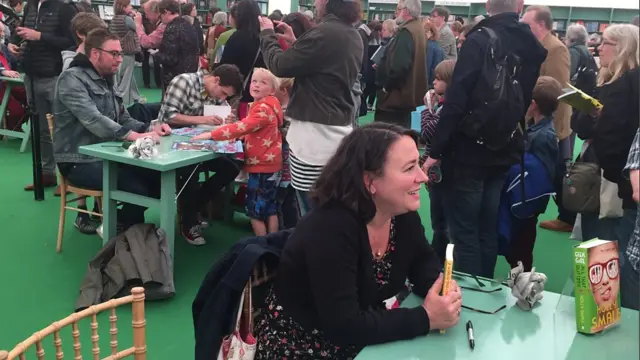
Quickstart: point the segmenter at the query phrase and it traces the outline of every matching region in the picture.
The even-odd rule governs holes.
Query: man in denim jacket
[[[158,140],[160,135],[167,135],[171,132],[168,125],[155,125],[149,126],[132,118],[124,108],[120,98],[113,91],[113,76],[122,60],[122,51],[119,38],[106,29],[101,28],[91,31],[85,41],[85,52],[77,54],[67,70],[59,76],[56,86],[54,106],[55,116],[54,141],[54,152],[60,173],[72,184],[79,187],[98,190],[102,190],[102,161],[98,159],[78,152],[80,146],[108,141],[125,140],[133,141],[139,138],[148,136]],[[118,185],[120,190],[147,196],[159,196],[159,173],[147,169],[130,166],[123,166],[118,172]],[[125,203],[118,215],[118,227],[121,231],[132,225],[144,222],[144,207]]]

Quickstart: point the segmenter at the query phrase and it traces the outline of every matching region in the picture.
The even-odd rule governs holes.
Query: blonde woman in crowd
[[[435,79],[435,69],[437,65],[445,59],[444,51],[443,51],[438,42],[440,33],[435,24],[431,20],[427,19],[423,21],[423,25],[427,41],[426,54],[426,61],[428,82],[429,88],[433,88],[433,84]]]
[[[638,309],[640,296],[639,289],[639,276],[628,263],[626,251],[629,240],[634,229],[634,224],[637,214],[637,206],[632,197],[632,189],[629,179],[623,177],[623,169],[639,124],[640,113],[639,69],[640,60],[638,27],[630,24],[617,24],[609,27],[604,31],[602,41],[599,47],[600,61],[601,66],[598,80],[597,97],[603,106],[601,110],[580,116],[573,126],[579,137],[588,141],[591,154],[602,170],[603,183],[617,187],[617,195],[613,192],[600,197],[600,214],[581,214],[582,238],[587,239],[596,237],[617,239],[620,253],[621,275],[621,298],[623,307]],[[622,209],[614,205],[616,202],[615,195],[622,199]],[[597,226],[593,229],[594,222]]]

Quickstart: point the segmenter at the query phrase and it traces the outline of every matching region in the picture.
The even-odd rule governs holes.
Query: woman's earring
[[[370,190],[371,195],[374,195],[376,191],[374,187],[371,187]]]

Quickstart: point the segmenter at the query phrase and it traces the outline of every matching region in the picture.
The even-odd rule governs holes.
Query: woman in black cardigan
[[[291,358],[296,359],[317,359],[327,357],[334,359],[354,358],[364,346],[428,335],[429,330],[450,328],[458,322],[461,305],[461,292],[453,281],[452,292],[445,296],[439,296],[442,285],[439,260],[428,242],[419,216],[416,212],[420,205],[419,191],[426,178],[418,164],[417,136],[409,130],[385,123],[375,123],[355,130],[343,140],[336,153],[323,170],[312,195],[318,206],[298,222],[283,251],[274,284],[267,297],[265,310],[256,321],[257,359]],[[426,297],[422,306],[387,310],[383,302],[402,291],[408,278],[417,296]]]
[[[239,69],[245,79],[251,76],[254,67],[266,67],[260,52],[260,26],[259,22],[260,8],[257,2],[253,0],[242,0],[237,3],[237,18],[235,18],[236,30],[226,43],[220,63],[236,65]],[[247,87],[243,89],[238,110],[238,118],[241,119],[247,115],[248,109],[248,103],[253,102],[253,99],[249,92],[250,81],[247,81]]]
[[[621,262],[621,299],[623,307],[638,309],[640,296],[639,285],[639,274],[626,264],[626,250],[629,240],[634,229],[638,206],[632,198],[632,188],[629,180],[623,176],[623,170],[627,160],[631,145],[640,122],[639,59],[639,35],[637,26],[626,24],[608,26],[603,35],[603,41],[599,47],[600,55],[600,64],[599,85],[597,91],[597,98],[603,106],[601,111],[591,114],[580,115],[578,123],[573,124],[575,130],[591,139],[591,147],[605,179],[618,185],[618,195],[623,203],[623,217],[599,222],[600,236],[606,236],[618,240]]]

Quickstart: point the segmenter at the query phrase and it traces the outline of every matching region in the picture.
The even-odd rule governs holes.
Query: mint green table
[[[160,209],[160,226],[166,233],[172,256],[174,252],[175,228],[177,206],[176,201],[176,171],[181,168],[214,159],[216,154],[209,152],[181,151],[172,151],[171,146],[174,141],[184,141],[190,138],[173,135],[161,138],[158,156],[152,159],[145,160],[132,158],[128,151],[121,147],[122,142],[108,142],[80,147],[79,152],[84,154],[103,159],[103,244],[116,235],[116,202],[119,201],[147,207],[155,207]],[[160,199],[151,198],[118,190],[117,185],[117,172],[119,163],[142,167],[161,172],[161,192]]]
[[[2,127],[0,127],[0,135],[4,135],[6,137],[17,138],[22,139],[21,147],[20,148],[20,152],[25,152],[30,136],[31,127],[27,125],[27,129],[23,132],[16,131],[6,128],[6,120],[5,115],[9,100],[11,89],[15,86],[19,86],[24,85],[24,81],[23,77],[19,78],[13,78],[0,76],[0,81],[5,83],[5,91],[0,104],[0,116],[2,116]]]
[[[488,315],[462,309],[460,323],[444,334],[434,331],[427,336],[409,340],[367,347],[357,356],[356,360],[449,360],[460,359],[523,360],[596,360],[600,359],[635,360],[639,359],[639,320],[637,311],[622,309],[622,324],[618,327],[597,335],[584,335],[576,332],[573,297],[546,292],[542,301],[530,312],[526,312],[515,306],[515,299],[510,293],[510,289],[503,287],[502,291],[490,294],[481,293],[463,289],[463,305],[491,312],[506,304],[507,308],[493,315]],[[474,327],[475,349],[470,350],[465,325],[470,319]],[[423,300],[412,294],[402,305],[409,307],[418,306]],[[475,286],[463,280],[464,285]]]

